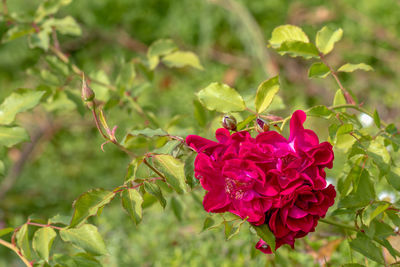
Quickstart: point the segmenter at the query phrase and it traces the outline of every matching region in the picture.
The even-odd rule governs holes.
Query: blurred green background
[[[227,83],[249,98],[254,95],[258,84],[267,78],[280,73],[282,85],[280,93],[281,100],[274,104],[275,114],[286,116],[296,109],[309,107],[316,104],[330,105],[337,87],[333,80],[309,80],[306,75],[310,63],[303,60],[280,56],[267,47],[267,42],[274,27],[284,24],[300,25],[311,39],[315,39],[315,32],[325,25],[344,28],[344,37],[327,59],[336,67],[348,62],[355,63],[364,62],[374,67],[375,72],[358,72],[351,74],[341,74],[342,81],[366,107],[376,107],[383,120],[399,125],[400,101],[400,53],[400,2],[396,0],[321,0],[299,1],[273,0],[132,0],[76,0],[61,10],[57,16],[71,15],[77,20],[84,33],[79,37],[60,36],[61,49],[84,71],[101,80],[117,77],[121,61],[144,56],[149,45],[159,38],[172,38],[182,50],[192,51],[199,55],[205,70],[158,68],[153,81],[139,99],[139,103],[154,113],[159,124],[175,134],[182,135],[206,131],[211,138],[220,118],[215,113],[203,111],[206,121],[216,120],[210,129],[195,120],[194,93],[215,80]],[[225,242],[222,228],[200,233],[206,212],[192,195],[180,196],[184,207],[183,219],[178,220],[168,205],[165,213],[157,204],[146,210],[143,222],[137,227],[131,222],[116,200],[104,210],[100,217],[91,219],[100,227],[110,253],[102,259],[104,266],[244,266],[337,266],[351,259],[348,244],[337,239],[335,229],[320,224],[316,232],[301,240],[296,241],[296,251],[282,247],[275,257],[258,254],[254,248],[257,239],[245,229],[230,241]],[[47,218],[57,214],[70,215],[72,202],[82,193],[94,187],[111,189],[122,184],[129,159],[111,145],[105,145],[105,152],[100,151],[101,139],[87,110],[81,117],[72,101],[65,99],[53,107],[39,108],[18,117],[19,123],[28,128],[32,137],[36,138],[26,161],[16,171],[16,182],[0,201],[0,227],[22,225],[28,216]],[[44,64],[41,51],[29,48],[25,37],[0,45],[0,100],[18,87],[35,88],[47,74],[33,75]],[[145,120],[140,116],[117,105],[107,110],[110,123],[118,126],[117,137]],[[35,12],[40,1],[13,0],[8,2],[9,13],[28,14]],[[13,149],[0,151],[9,160],[5,163],[10,170],[29,146],[23,145]],[[6,248],[0,247],[0,266],[21,266],[19,259]],[[324,130],[320,133],[321,139],[326,140],[327,133],[320,121],[315,121],[310,127]],[[6,32],[8,23],[2,22],[0,26],[0,36]],[[77,93],[79,89],[78,77],[74,79]],[[197,197],[202,199],[203,191],[197,190]],[[174,125],[167,125],[175,115]]]

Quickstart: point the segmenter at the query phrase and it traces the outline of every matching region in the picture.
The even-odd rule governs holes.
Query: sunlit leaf
[[[335,43],[339,41],[342,37],[343,33],[343,31],[341,28],[337,29],[333,29],[329,27],[325,26],[317,33],[316,38],[316,45],[319,51],[325,55],[329,53],[333,50]]]
[[[317,63],[313,63],[309,69],[308,73],[308,77],[313,78],[324,78],[330,74],[330,69],[324,63],[320,62],[315,62]]]
[[[184,170],[184,165],[182,162],[170,155],[154,155],[152,158],[157,169],[159,169],[165,176],[167,183],[173,187],[175,191],[181,194],[186,191],[185,177]]]
[[[188,66],[201,70],[203,70],[204,69],[200,62],[200,61],[197,55],[192,52],[184,51],[177,51],[169,54],[163,57],[162,58],[163,63],[170,67],[179,67],[177,68]]]
[[[269,79],[260,84],[257,90],[255,101],[255,105],[257,113],[261,113],[265,111],[270,105],[271,104],[274,97],[278,92],[280,88],[279,80],[279,76],[275,76],[275,77]]]
[[[340,72],[352,72],[356,70],[373,71],[373,68],[370,66],[364,63],[354,64],[347,63],[343,65],[337,70]]]
[[[133,221],[136,225],[140,223],[142,219],[142,208],[143,198],[139,192],[135,189],[130,189],[130,188],[123,191],[122,190],[121,197],[122,205]]]
[[[273,48],[277,48],[281,46],[281,44],[287,41],[298,41],[306,43],[310,42],[307,36],[300,27],[299,27],[292,25],[283,25],[277,27],[273,30],[271,38],[269,42]]]
[[[29,137],[25,129],[21,127],[12,127],[0,126],[0,145],[3,145],[9,147],[15,146],[14,145],[25,141],[29,141]]]
[[[41,228],[36,231],[33,237],[32,246],[39,256],[41,258],[47,261],[49,260],[49,256],[52,245],[54,240],[57,235],[55,231],[52,228],[48,227],[43,227],[45,228]]]

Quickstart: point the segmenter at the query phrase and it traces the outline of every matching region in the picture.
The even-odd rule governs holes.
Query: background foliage
[[[274,28],[283,24],[294,24],[302,27],[312,41],[324,25],[345,30],[343,38],[325,59],[337,69],[347,62],[354,63],[363,62],[373,67],[374,71],[338,74],[345,88],[350,88],[356,100],[373,113],[376,108],[381,121],[395,124],[387,128],[375,120],[356,111],[347,111],[355,117],[340,117],[346,126],[339,131],[340,124],[333,115],[329,120],[311,117],[306,125],[318,132],[321,140],[329,140],[337,145],[335,167],[328,174],[330,182],[338,187],[343,209],[332,208],[341,222],[354,226],[354,222],[368,227],[357,237],[346,229],[320,223],[316,232],[296,242],[296,251],[282,246],[273,257],[259,254],[253,247],[257,237],[246,227],[226,243],[223,227],[201,233],[206,214],[201,205],[203,191],[198,189],[183,195],[166,193],[166,213],[148,193],[144,198],[143,221],[137,227],[121,208],[121,199],[115,199],[97,216],[89,218],[89,224],[97,225],[108,252],[95,260],[92,256],[104,250],[99,240],[97,248],[89,248],[90,254],[80,254],[83,250],[66,244],[58,235],[52,246],[52,257],[62,266],[82,266],[83,262],[89,266],[98,266],[97,260],[105,266],[241,266],[245,264],[272,266],[311,266],[323,264],[336,266],[351,262],[371,266],[378,266],[395,262],[388,252],[374,254],[376,232],[400,249],[398,235],[389,235],[398,230],[399,219],[394,209],[399,208],[399,180],[384,175],[389,165],[395,165],[399,158],[395,155],[399,120],[399,79],[398,50],[400,46],[400,4],[394,0],[342,1],[281,1],[185,0],[175,1],[159,0],[47,1],[13,0],[2,6],[0,58],[0,99],[4,99],[14,92],[11,104],[0,107],[6,115],[0,114],[1,132],[6,133],[14,128],[12,136],[20,136],[20,140],[2,139],[0,151],[4,165],[0,186],[0,228],[22,226],[30,217],[33,222],[46,224],[47,219],[60,214],[53,222],[63,223],[72,213],[72,202],[93,187],[111,190],[124,183],[130,158],[111,144],[105,144],[103,153],[99,147],[104,141],[94,125],[92,115],[80,99],[81,70],[91,78],[90,84],[104,108],[110,128],[117,124],[116,138],[127,147],[139,155],[161,147],[167,142],[165,137],[148,138],[133,131],[147,128],[160,128],[172,135],[183,136],[195,133],[211,139],[216,128],[220,127],[221,113],[204,109],[194,94],[214,81],[222,82],[236,89],[247,103],[252,103],[259,84],[270,77],[280,74],[280,91],[267,111],[286,118],[293,110],[322,105],[331,106],[334,99],[343,104],[335,94],[339,88],[333,79],[308,79],[311,62],[300,58],[283,57],[266,46]],[[21,261],[12,251],[0,245],[0,266],[21,266]],[[357,194],[358,181],[349,174],[371,176],[371,181]],[[363,146],[370,148],[371,139],[377,142],[366,153],[369,157],[368,173],[363,172]],[[33,240],[35,226],[29,225],[29,232],[19,238],[22,247]],[[354,208],[352,196],[364,195],[370,191],[370,198],[389,202],[373,202],[363,199]],[[191,51],[198,55],[200,62],[187,54],[176,59],[168,57],[178,48],[185,53]],[[165,47],[148,49],[158,39],[172,39],[177,48],[170,41],[160,42]],[[46,250],[34,248],[33,257],[46,258]],[[20,127],[26,128],[32,141],[15,144],[27,137]],[[360,139],[361,148],[354,147],[353,131]],[[234,114],[239,122],[250,114]],[[53,235],[48,227],[44,235],[50,239]],[[315,115],[330,117],[317,109]],[[326,73],[316,68],[316,77]],[[61,255],[76,255],[73,260]],[[392,172],[399,174],[398,168],[391,167]],[[1,237],[9,240],[12,232]],[[57,34],[58,43],[54,41],[54,30]],[[353,149],[355,157],[347,158]],[[12,115],[30,109],[17,115],[15,122]],[[58,49],[68,57],[58,54]]]

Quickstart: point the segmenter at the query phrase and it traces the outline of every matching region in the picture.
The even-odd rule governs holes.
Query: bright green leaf
[[[281,44],[287,41],[298,41],[306,43],[310,42],[307,36],[300,27],[299,27],[292,25],[283,25],[277,27],[273,30],[271,38],[269,42],[273,48],[278,48],[282,45]]]
[[[180,194],[186,191],[185,177],[184,170],[184,165],[182,162],[170,155],[155,155],[152,157],[155,165],[165,176],[167,183],[173,187],[175,191]]]
[[[369,225],[372,220],[377,216],[386,210],[390,205],[389,203],[384,203],[386,204],[379,205],[370,215],[367,221],[367,225]]]
[[[134,223],[137,225],[141,222],[142,218],[142,208],[143,198],[139,192],[135,189],[127,189],[123,191],[122,190],[121,197],[122,205]]]
[[[381,123],[379,115],[376,109],[375,110],[373,114],[373,118],[375,125],[379,128],[381,127]]]
[[[310,109],[307,111],[307,115],[312,116],[320,117],[324,118],[328,118],[334,113],[325,106],[321,105],[318,106],[315,106]]]
[[[341,89],[338,89],[335,94],[334,100],[333,103],[334,106],[341,105],[343,105],[347,103],[345,98]]]
[[[308,73],[308,77],[311,78],[324,78],[328,75],[330,74],[330,69],[324,63],[320,62],[315,62],[317,63],[313,63],[309,69]]]
[[[172,40],[168,39],[160,39],[162,40],[158,40],[152,44],[151,45],[148,50],[147,55],[149,61],[150,69],[153,70],[159,64],[159,60],[160,56],[164,56],[178,50],[178,48]]]
[[[29,137],[25,129],[20,127],[12,127],[0,126],[0,145],[5,145],[3,146],[11,147],[18,143],[26,141],[29,141]]]
[[[35,22],[41,22],[44,17],[57,13],[60,7],[70,4],[72,0],[44,0],[46,1],[42,1],[42,2],[36,11],[35,18]]]
[[[7,228],[0,229],[0,237],[8,234],[14,231],[14,228],[9,228],[11,227]]]
[[[67,16],[61,19],[51,18],[46,20],[43,24],[43,28],[45,28],[52,29],[53,27],[60,33],[66,35],[79,36],[83,33],[82,32],[80,27],[74,18],[70,16]]]
[[[371,180],[369,172],[366,170],[361,168],[359,175],[355,175],[355,181],[353,181],[354,186],[352,192],[347,196],[340,200],[339,204],[339,208],[353,208],[364,207],[368,204],[375,199],[375,192],[374,185]]]
[[[174,197],[172,197],[171,200],[170,204],[174,214],[179,221],[182,221],[183,207],[180,201],[178,200]]]
[[[19,230],[16,235],[17,245],[20,249],[23,255],[29,260],[32,258],[32,254],[31,249],[29,242],[28,225],[26,224],[24,224]]]
[[[370,66],[364,63],[354,64],[346,63],[337,70],[340,72],[352,72],[356,70],[373,71],[373,68]]]
[[[100,209],[109,203],[113,199],[115,195],[113,192],[100,189],[93,189],[89,191],[82,194],[79,198],[75,200],[73,205],[74,207],[74,211],[70,225],[70,227],[74,227],[84,222],[88,217],[96,215],[99,209]]]
[[[35,32],[35,29],[30,25],[24,25],[20,24],[22,25],[16,25],[10,28],[3,36],[2,41],[3,43],[8,42],[21,37],[31,34]]]
[[[275,77],[269,79],[260,84],[257,90],[255,101],[255,105],[257,113],[261,113],[265,111],[270,105],[271,104],[274,97],[278,92],[280,88],[279,80],[279,76],[275,76]]]
[[[210,85],[198,92],[197,96],[202,104],[208,109],[226,113],[228,112],[241,111],[245,110],[246,107],[243,99],[239,93],[234,89],[225,84],[215,82],[210,84]]]
[[[388,183],[394,188],[398,191],[400,191],[400,168],[398,167],[394,167],[393,165],[390,170],[385,176]]]
[[[160,203],[163,208],[167,207],[166,206],[166,201],[159,186],[156,184],[154,184],[146,182],[144,184],[144,188],[146,192],[147,192],[156,198]]]
[[[293,57],[295,57],[299,56],[307,59],[312,58],[318,58],[319,54],[317,49],[314,44],[310,43],[307,43],[299,41],[284,41],[280,47],[275,50],[280,53],[279,54],[283,55],[287,54]]]
[[[179,68],[183,67],[188,66],[201,70],[203,70],[204,69],[200,62],[200,61],[197,55],[192,52],[182,51],[177,51],[172,53],[171,53],[163,57],[162,58],[163,63],[167,65],[169,67],[175,67]]]
[[[26,89],[19,89],[7,97],[0,106],[0,124],[5,124],[7,125],[13,122],[15,119],[16,114],[21,112],[26,111],[36,106],[40,101],[42,97],[45,92],[43,91],[37,91]]]
[[[329,53],[333,50],[334,46],[335,43],[339,41],[342,37],[344,31],[340,28],[335,30],[329,27],[325,26],[319,31],[318,32],[316,38],[316,45],[319,51],[325,55]]]
[[[160,128],[156,129],[144,128],[146,129],[140,130],[133,130],[129,132],[125,138],[126,139],[130,137],[137,136],[144,136],[150,138],[157,137],[166,136],[169,134]]]
[[[48,227],[43,227],[45,228],[41,228],[36,231],[33,237],[32,246],[35,251],[36,251],[40,258],[45,260],[47,261],[49,260],[49,256],[52,244],[54,240],[57,235],[55,231],[52,228]]]
[[[60,230],[60,235],[62,239],[66,242],[70,242],[76,246],[83,249],[89,253],[96,255],[103,255],[107,254],[107,250],[103,240],[97,229],[94,225],[89,224],[85,224],[78,228],[64,229]]]

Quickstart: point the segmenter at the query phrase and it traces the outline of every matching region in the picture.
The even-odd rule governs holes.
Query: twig
[[[160,172],[150,164],[148,162],[145,157],[143,160],[144,165],[145,164],[146,165],[157,174],[166,181],[166,177]]]
[[[2,239],[0,239],[0,245],[2,245],[10,249],[15,252],[24,263],[26,266],[31,267],[33,266],[22,254],[18,248],[14,245]]]
[[[64,228],[55,226],[48,224],[44,224],[36,223],[28,221],[26,224],[40,227],[49,227],[57,230],[61,230]]]
[[[321,53],[319,53],[320,58],[323,63],[329,68],[330,72],[330,73],[334,78],[342,91],[347,103],[350,104],[354,105],[356,104],[354,100],[350,94],[344,87],[340,81],[337,75],[337,73],[327,62],[323,54]]]

